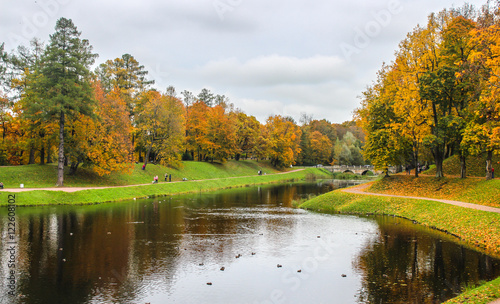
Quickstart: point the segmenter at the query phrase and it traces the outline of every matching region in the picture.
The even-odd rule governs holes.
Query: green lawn
[[[171,168],[159,165],[148,164],[146,170],[142,170],[142,164],[134,164],[133,169],[128,173],[114,173],[108,176],[100,176],[91,170],[84,168],[79,168],[73,177],[68,174],[69,168],[66,168],[64,184],[69,187],[134,185],[150,183],[157,174],[162,181],[166,172],[172,175],[172,181],[177,181],[186,178],[190,180],[197,179],[203,179],[222,178],[236,176],[248,176],[255,175],[260,170],[267,174],[279,172],[267,162],[243,161],[229,161],[223,164],[204,162],[183,162],[181,168]],[[6,188],[19,188],[20,184],[24,184],[26,188],[54,187],[57,179],[57,167],[54,163],[49,165],[32,165],[0,167],[0,181],[3,182]]]
[[[16,204],[20,206],[50,205],[67,204],[91,204],[149,197],[188,193],[209,191],[255,185],[281,182],[293,180],[302,180],[314,177],[325,178],[330,177],[320,170],[313,168],[282,174],[270,174],[258,176],[255,172],[252,176],[230,177],[223,177],[216,179],[211,179],[181,182],[161,182],[157,184],[140,185],[125,187],[85,190],[70,193],[61,191],[36,190],[16,193]],[[0,200],[0,206],[7,205],[7,199]],[[1,197],[7,198],[2,195],[14,194],[13,192],[3,192]]]

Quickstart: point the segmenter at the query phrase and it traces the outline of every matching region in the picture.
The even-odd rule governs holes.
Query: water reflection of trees
[[[354,267],[363,275],[362,286],[358,295],[360,303],[440,303],[457,295],[465,286],[475,284],[481,280],[490,280],[500,275],[500,262],[485,255],[470,250],[451,242],[442,239],[443,235],[438,238],[436,232],[425,231],[408,221],[397,219],[395,224],[392,218],[377,218],[380,228],[380,234],[369,241],[354,262]]]
[[[139,203],[123,208],[109,205],[89,206],[84,209],[75,207],[69,208],[62,208],[55,213],[48,210],[27,214],[18,218],[18,245],[17,268],[22,275],[18,283],[18,293],[22,295],[18,299],[24,303],[84,303],[89,301],[93,295],[99,294],[99,300],[104,301],[112,299],[128,302],[137,295],[144,284],[143,280],[155,273],[164,271],[164,267],[176,269],[176,248],[170,244],[178,243],[183,229],[171,223],[183,222],[183,209],[173,209],[168,212],[160,212],[147,210],[159,205],[150,203]],[[2,242],[0,249],[4,251],[6,244]],[[2,234],[7,229],[2,223]]]
[[[287,206],[296,195],[296,188],[285,190],[273,187],[263,187],[254,191],[237,191],[223,195],[197,195],[185,197],[171,197],[127,203],[107,204],[93,206],[32,209],[20,213],[17,224],[19,241],[18,267],[23,275],[18,284],[18,293],[22,294],[21,303],[86,303],[90,301],[109,302],[135,302],[157,288],[167,289],[174,284],[180,267],[187,265],[198,266],[200,262],[227,266],[234,262],[236,253],[250,254],[252,247],[257,246],[261,232],[267,232],[260,238],[282,250],[285,240],[279,233],[289,232],[293,225],[293,221],[288,222],[279,215],[259,217],[254,209],[248,209],[258,201],[262,207]],[[6,235],[5,217],[0,217],[1,232]],[[5,251],[7,243],[0,243],[0,250]],[[241,214],[227,215],[241,209]],[[2,272],[7,273],[6,265],[2,265]]]

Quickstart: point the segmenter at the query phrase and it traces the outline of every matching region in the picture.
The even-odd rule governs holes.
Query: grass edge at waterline
[[[496,257],[500,257],[500,225],[493,225],[500,223],[500,214],[465,208],[427,200],[385,197],[346,193],[340,190],[318,196],[301,204],[300,208],[322,212],[331,212],[349,214],[389,215],[408,219],[425,226],[442,231],[457,238],[462,243],[468,247],[480,250]],[[447,303],[469,303],[478,304],[489,303],[500,297],[500,277],[479,287],[466,292],[446,302]]]
[[[25,206],[56,205],[87,204],[93,204],[136,199],[170,195],[211,191],[225,189],[267,184],[299,180],[303,180],[311,176],[316,176],[320,178],[327,178],[328,176],[319,170],[312,168],[299,171],[279,174],[271,174],[258,176],[232,177],[216,179],[166,183],[97,189],[82,190],[75,192],[70,192],[43,190],[37,190],[22,192],[2,192],[4,198],[10,195],[16,195],[16,206]],[[0,206],[7,206],[7,200],[1,200]]]

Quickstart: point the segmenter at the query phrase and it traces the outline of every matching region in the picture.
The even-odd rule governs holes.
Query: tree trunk
[[[43,145],[43,143],[40,151],[40,165],[44,165],[45,163],[45,147]]]
[[[29,160],[28,164],[35,164],[35,152],[36,152],[33,146],[31,147],[30,148]]]
[[[5,139],[7,130],[6,129],[5,121],[3,121],[2,124],[3,131],[2,134],[2,143]]]
[[[132,133],[132,140],[131,138],[132,147],[135,147],[135,135],[136,134]],[[133,159],[134,152],[132,148],[131,153],[131,159]],[[141,161],[139,158],[139,161],[140,163]],[[140,155],[139,153],[139,157],[140,158]],[[139,152],[140,153],[140,150]]]
[[[434,147],[434,157],[436,168],[436,176],[437,178],[441,178],[444,177],[443,170],[443,156],[441,152],[437,146],[435,149]]]
[[[443,150],[440,149],[440,145],[436,143],[434,148],[432,149],[432,153],[434,157],[436,168],[436,177],[439,178],[444,177],[443,170],[443,164],[445,152],[443,146]],[[432,100],[432,109],[433,113],[432,118],[433,116],[434,126],[430,128],[432,129],[431,133],[437,137],[438,139],[439,137],[438,122],[438,118],[436,102]]]
[[[64,159],[65,161],[64,152],[64,131],[65,119],[64,114],[62,111],[61,114],[59,125],[60,128],[59,133],[59,142],[58,163],[58,177],[57,181],[56,186],[60,187],[64,186],[63,181],[64,183]]]
[[[487,150],[486,168],[486,179],[488,180],[492,179],[492,150],[488,151]]]
[[[149,146],[145,156],[144,163],[144,169],[147,165],[150,157],[150,155],[152,149],[152,145],[153,145],[151,142],[150,146]]]
[[[72,162],[70,168],[69,175],[75,175],[77,171],[77,169],[80,163],[80,161],[75,161],[77,162]]]
[[[437,178],[441,178],[444,177],[443,172],[443,161],[441,160],[436,160],[436,176]]]
[[[50,144],[48,141],[47,146],[47,159],[46,163],[48,164],[52,163],[51,150]]]
[[[418,144],[416,141],[414,141],[413,146],[413,156],[414,160],[415,176],[416,177],[418,178],[419,174],[418,157],[419,157]]]
[[[460,155],[460,174],[462,179],[466,178],[466,157],[464,155]]]

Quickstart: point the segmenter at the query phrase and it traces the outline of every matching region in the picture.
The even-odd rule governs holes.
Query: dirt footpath
[[[141,186],[145,186],[152,185],[152,182],[147,184],[141,184],[118,186],[113,186],[91,187],[60,187],[38,188],[8,188],[0,189],[0,192],[13,192],[17,193],[22,192],[39,190],[52,191],[75,192],[85,190],[103,189],[112,188],[119,188]],[[192,181],[201,181],[223,179],[230,179],[237,178],[252,177],[250,176],[237,176],[233,177],[229,177],[212,179],[196,180],[189,180]],[[305,169],[297,169],[283,172],[275,173],[276,175],[292,173],[293,172],[303,171]],[[172,182],[159,182],[162,184],[168,184],[182,182],[184,181],[174,181]],[[273,175],[272,173],[267,175]]]
[[[436,201],[457,206],[473,209],[491,212],[500,213],[500,208],[491,207],[463,202],[450,200],[421,197],[408,196],[394,195],[377,193],[365,192],[364,190],[370,186],[369,184],[363,184],[358,186],[350,188],[343,189],[342,191],[355,194],[379,196],[390,197],[407,198],[418,199]],[[500,304],[499,302],[494,304]]]

